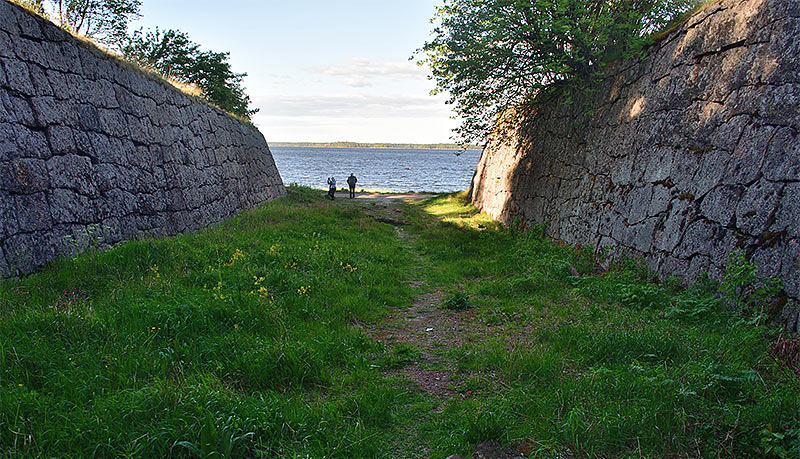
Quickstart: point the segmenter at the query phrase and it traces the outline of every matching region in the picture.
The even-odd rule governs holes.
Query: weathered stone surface
[[[35,118],[30,101],[24,98],[8,94],[5,94],[4,102],[8,115],[8,120],[15,124],[30,127],[36,126]],[[4,96],[1,93],[0,96]]]
[[[14,201],[16,209],[25,209],[24,213],[17,213],[18,226],[26,231],[41,231],[50,229],[52,226],[52,221],[49,204],[44,193],[38,193],[30,195],[20,195],[14,196]],[[35,251],[35,246],[30,249]]]
[[[261,133],[212,107],[196,101],[163,82],[122,63],[4,0],[0,0],[0,277],[27,273],[73,250],[66,237],[90,226],[103,228],[101,242],[109,244],[144,235],[168,235],[190,230],[235,215],[238,211],[286,194],[268,147]]]
[[[58,224],[69,223],[90,224],[95,222],[97,212],[93,207],[90,200],[87,196],[68,189],[58,188],[50,190],[49,196],[49,200],[51,204],[51,212],[54,223]]]
[[[42,127],[51,126],[55,124],[72,126],[76,124],[78,118],[76,105],[70,101],[66,100],[60,100],[50,96],[43,97],[33,97],[29,99],[32,107],[37,124],[37,126]]]
[[[781,275],[787,295],[800,299],[800,98],[800,24],[796,0],[723,0],[695,16],[652,49],[644,60],[621,63],[602,89],[568,105],[558,100],[517,111],[491,136],[478,165],[470,191],[471,200],[492,217],[507,222],[519,217],[527,224],[545,223],[549,235],[573,243],[616,246],[618,255],[645,255],[648,264],[664,274],[676,274],[691,282],[702,270],[720,276],[731,251],[742,250],[758,264],[763,275]],[[796,318],[797,310],[785,314]],[[577,107],[592,107],[591,113]]]
[[[7,58],[3,58],[2,63],[7,79],[6,83],[9,89],[27,96],[32,96],[36,94],[36,90],[31,79],[27,64],[25,62],[15,59]]]
[[[66,155],[62,156],[55,156],[47,161],[47,165],[52,187],[57,188],[64,188],[71,189],[81,194],[88,196],[93,196],[97,194],[97,190],[94,181],[95,173],[90,158],[84,156],[72,155]]]
[[[3,12],[6,14],[13,15],[19,28],[19,36],[25,38],[30,38],[39,40],[44,38],[40,25],[44,25],[44,23],[26,11],[21,9],[15,9],[17,10]]]
[[[10,194],[31,194],[46,191],[50,185],[49,176],[45,162],[39,159],[22,158],[9,161],[2,171],[2,178],[0,178],[0,189]]]
[[[31,158],[48,159],[51,155],[47,140],[45,133],[40,130],[31,129],[21,125],[14,125],[14,133],[16,137],[17,153],[19,157]]]
[[[764,180],[760,180],[756,183],[747,187],[736,208],[736,227],[742,232],[754,236],[759,235],[767,231],[769,225],[774,216],[781,198],[781,194],[784,188],[784,184],[771,182]]]
[[[10,236],[19,232],[19,225],[16,216],[14,204],[11,200],[2,200],[0,203],[0,238],[4,238]],[[0,247],[0,255],[2,255],[2,250]]]
[[[780,204],[776,218],[776,222],[775,227],[776,231],[785,231],[789,234],[796,235],[800,234],[800,182],[796,182],[787,184],[783,191],[783,200],[782,198]]]
[[[50,125],[47,130],[50,147],[53,154],[60,155],[77,152],[77,144],[72,129],[68,127],[59,125]]]

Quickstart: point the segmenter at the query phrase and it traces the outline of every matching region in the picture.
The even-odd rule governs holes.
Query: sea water
[[[481,153],[480,150],[464,150],[365,148],[280,147],[270,147],[284,184],[296,184],[316,188],[327,189],[327,177],[336,177],[338,188],[347,187],[346,180],[351,172],[358,178],[357,189],[377,189],[400,192],[415,191],[450,192],[468,190]]]

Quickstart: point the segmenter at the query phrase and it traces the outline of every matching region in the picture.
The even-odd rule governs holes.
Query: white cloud
[[[309,69],[311,73],[331,76],[342,77],[358,81],[365,80],[370,77],[378,77],[396,79],[426,79],[426,70],[411,62],[372,62],[369,58],[355,57],[349,60],[349,64],[343,65],[329,65],[317,66]]]
[[[344,141],[368,142],[421,143],[438,143],[451,141],[452,129],[456,126],[456,122],[447,118],[437,117],[406,117],[353,119],[349,118],[313,117],[284,117],[262,116],[258,114],[253,120],[269,142],[284,141],[312,141],[321,142]]]
[[[346,85],[351,87],[358,88],[368,87],[372,86],[372,83],[362,78],[349,78],[344,81]]]
[[[450,141],[452,130],[459,122],[450,118],[450,107],[443,102],[447,99],[440,96],[373,95],[362,94],[354,96],[334,95],[301,95],[297,96],[275,95],[255,99],[261,111],[254,116],[253,121],[270,141],[332,141],[437,143]]]
[[[296,96],[274,95],[254,98],[254,105],[261,109],[260,115],[267,116],[301,117],[308,116],[325,116],[355,118],[375,117],[416,116],[441,116],[447,118],[450,113],[450,107],[443,102],[447,99],[442,96],[373,95],[369,94],[360,94],[356,95],[300,95]]]

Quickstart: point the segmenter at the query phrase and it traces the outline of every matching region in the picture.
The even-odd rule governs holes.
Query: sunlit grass
[[[498,224],[484,213],[482,213],[468,202],[467,196],[467,192],[459,192],[440,196],[426,200],[422,206],[425,212],[443,222],[454,223],[460,226],[473,229],[498,228]]]
[[[685,24],[692,18],[712,6],[718,4],[721,0],[694,0],[694,6],[684,13],[673,20],[662,29],[652,34],[651,38],[657,42],[662,40],[681,27]]]
[[[44,10],[42,5],[32,0],[10,0],[10,2],[22,7],[32,13],[42,17],[46,17],[46,13]]]

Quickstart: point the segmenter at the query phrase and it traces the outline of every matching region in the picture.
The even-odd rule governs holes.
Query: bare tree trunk
[[[59,23],[62,27],[66,24],[64,24],[63,7],[63,1],[65,0],[58,0]]]
[[[92,5],[92,0],[85,0],[83,7],[83,10],[80,15],[80,21],[75,28],[74,33],[79,35],[84,24],[87,20],[87,16],[90,8]],[[88,35],[87,32],[83,34]],[[88,32],[88,27],[87,30]]]

